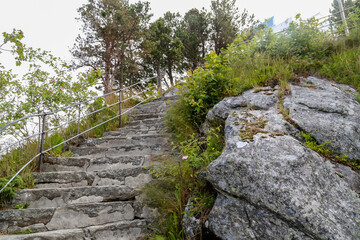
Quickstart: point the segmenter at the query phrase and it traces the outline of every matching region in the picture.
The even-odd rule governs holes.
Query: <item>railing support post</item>
[[[38,168],[39,172],[41,172],[41,168],[43,163],[43,157],[44,159],[43,151],[45,139],[45,135],[46,121],[46,114],[44,111],[42,119],[42,127],[40,147],[39,153],[40,153],[39,159],[39,163]]]
[[[344,10],[343,5],[341,0],[337,0],[339,6],[340,14],[341,18],[345,28],[345,34],[348,38],[349,35],[349,31],[346,19]]]
[[[122,95],[121,97],[122,93],[121,89],[120,87],[119,94],[119,126],[121,129],[122,125],[122,114],[121,116],[122,112],[122,105],[121,107],[122,103]]]

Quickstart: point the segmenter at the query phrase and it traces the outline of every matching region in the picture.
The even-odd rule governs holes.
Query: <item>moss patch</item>
[[[258,133],[268,133],[268,132],[264,130],[265,126],[268,121],[263,119],[264,116],[259,117],[259,118],[252,114],[248,112],[244,112],[243,114],[244,116],[245,114],[244,119],[238,119],[240,120],[233,123],[236,125],[240,125],[239,134],[243,141],[253,141],[253,137]]]

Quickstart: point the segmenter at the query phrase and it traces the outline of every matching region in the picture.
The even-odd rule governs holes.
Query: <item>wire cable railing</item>
[[[121,107],[122,103],[138,97],[148,91],[156,90],[156,85],[150,86],[123,100],[122,95],[125,91],[134,87],[149,83],[153,78],[149,78],[138,82],[124,88],[76,103],[61,108],[54,111],[26,116],[11,122],[7,124],[0,129],[0,133],[12,126],[27,119],[37,117],[42,118],[41,123],[39,120],[39,130],[41,126],[41,130],[39,132],[23,138],[11,144],[0,150],[0,155],[13,148],[17,145],[21,146],[21,143],[35,137],[40,137],[40,145],[39,152],[17,171],[7,183],[1,188],[0,193],[30,164],[39,157],[38,168],[40,172],[44,155],[45,154],[64,144],[69,142],[94,129],[118,118],[120,129],[122,126],[122,116],[126,114],[141,104],[155,97],[154,95],[146,96],[145,94],[145,99],[123,112]],[[87,117],[115,106],[115,105],[119,105],[119,109],[118,114],[100,123],[81,132],[79,132],[75,135],[47,149],[44,149],[45,136],[51,132],[64,127],[75,122],[79,122]],[[118,101],[85,114],[57,125],[49,129],[46,129],[47,123],[47,116],[51,116],[56,114],[78,106],[79,108],[82,104],[86,104],[92,101],[112,95],[113,94],[118,94]]]

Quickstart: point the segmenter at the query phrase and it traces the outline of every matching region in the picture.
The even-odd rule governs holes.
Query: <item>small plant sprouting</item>
[[[323,144],[318,144],[314,138],[312,137],[310,133],[303,132],[298,136],[302,136],[305,140],[304,144],[311,149],[317,152],[321,155],[328,159],[332,160],[332,161],[351,166],[355,168],[360,169],[360,159],[348,159],[347,155],[340,156],[336,156],[333,151],[327,148],[326,145],[330,143],[329,142],[321,143]]]
[[[13,233],[11,234],[30,234],[35,233],[37,232],[29,228],[26,228],[24,231],[20,230]]]
[[[332,152],[327,148],[325,146],[330,143],[329,142],[321,143],[323,144],[318,144],[314,138],[312,137],[310,133],[303,132],[299,135],[305,139],[305,145],[311,149],[317,152],[326,157],[330,157],[332,156]]]
[[[356,94],[356,99],[359,104],[360,102],[360,94]]]
[[[25,209],[29,207],[29,203],[21,203],[23,204],[19,204],[15,206],[15,209]]]

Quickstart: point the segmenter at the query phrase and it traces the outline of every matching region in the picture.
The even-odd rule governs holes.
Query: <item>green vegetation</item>
[[[9,202],[15,195],[17,189],[25,188],[26,187],[25,182],[24,182],[22,177],[18,176],[3,190],[3,191],[0,195],[0,208],[3,207],[3,204],[9,203]],[[0,188],[3,188],[8,181],[9,181],[11,177],[7,177],[5,178],[0,178]],[[27,181],[32,181],[31,175],[28,175],[30,180]]]
[[[146,77],[154,78],[160,91],[162,84],[168,88],[175,85],[175,77],[181,75],[189,69],[194,70],[204,62],[204,58],[211,50],[212,45],[217,54],[236,38],[236,34],[240,31],[249,33],[248,38],[252,37],[257,22],[254,15],[249,14],[245,9],[240,15],[236,6],[236,0],[211,0],[210,11],[194,9],[189,10],[183,17],[178,13],[167,12],[161,17],[150,23],[150,2],[140,2],[132,3],[128,0],[90,0],[77,10],[80,15],[79,19],[83,25],[82,30],[83,34],[78,37],[71,52],[76,59],[75,66],[80,67],[86,66],[92,69],[100,69],[105,73],[100,77],[105,93],[111,92],[114,86],[122,86],[135,83]],[[167,75],[168,80],[160,76]]]
[[[25,209],[29,207],[29,203],[21,203],[23,204],[19,204],[15,206],[15,209]]]
[[[22,231],[20,230],[9,234],[30,234],[35,233],[37,232],[29,228],[26,228],[25,231]]]
[[[329,144],[329,142],[318,144],[314,138],[312,137],[310,133],[301,132],[300,136],[304,138],[305,140],[305,145],[311,149],[315,151],[328,158],[332,156],[332,152],[328,149],[326,147],[327,144]]]
[[[360,53],[360,31],[356,28],[352,30],[350,37],[333,40],[331,33],[320,30],[320,24],[316,19],[302,20],[298,15],[296,21],[282,34],[274,34],[270,29],[259,30],[255,35],[253,41],[244,44],[241,35],[219,56],[213,53],[206,57],[206,64],[202,67],[197,68],[188,78],[186,84],[182,87],[180,103],[176,106],[178,113],[168,115],[171,130],[177,134],[187,134],[181,129],[184,124],[191,133],[197,129],[203,121],[207,113],[218,101],[227,96],[237,95],[251,88],[261,86],[280,86],[281,94],[286,94],[288,82],[295,81],[299,76],[312,74],[332,79],[340,83],[349,84],[360,91],[360,61],[358,57]],[[181,125],[177,120],[182,121]]]
[[[209,163],[215,159],[221,154],[224,145],[224,140],[219,128],[209,130],[207,137],[200,137],[196,134],[191,135],[188,140],[179,143],[173,149],[180,153],[178,157],[164,159],[161,165],[150,171],[155,180],[143,190],[147,196],[147,201],[150,206],[158,208],[162,217],[159,219],[158,223],[153,226],[154,235],[150,239],[158,237],[154,239],[183,239],[183,234],[181,230],[181,223],[186,204],[190,197],[193,201],[193,209],[191,214],[195,215],[204,223],[215,199],[215,193],[205,180],[201,178],[200,173],[207,167]]]
[[[312,137],[310,133],[301,132],[300,136],[304,138],[305,141],[304,144],[311,149],[319,153],[319,154],[332,161],[347,165],[357,169],[360,169],[360,159],[351,159],[350,161],[346,155],[342,156],[336,156],[336,154],[331,150],[326,147],[326,145],[330,143],[329,142],[318,144],[316,140]]]

